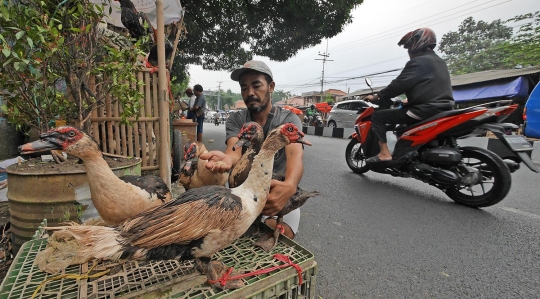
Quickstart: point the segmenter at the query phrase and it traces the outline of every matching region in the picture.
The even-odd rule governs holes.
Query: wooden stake
[[[175,55],[177,48],[178,42],[179,44],[179,39],[182,29],[184,16],[185,12],[182,7],[182,15],[180,21],[178,22],[176,36],[175,38],[173,50],[170,61],[170,67],[172,71],[173,64]]]
[[[171,173],[170,136],[169,105],[167,89],[168,85],[167,80],[165,57],[164,23],[163,0],[156,0],[157,24],[157,30],[158,34],[157,38],[158,50],[158,64],[159,98],[159,114],[160,118],[159,125],[160,129],[159,140],[159,147],[160,151],[159,158],[159,170],[160,176],[170,189],[171,185]]]

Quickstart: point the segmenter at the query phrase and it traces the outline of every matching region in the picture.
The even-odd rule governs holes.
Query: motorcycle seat
[[[419,126],[437,119],[453,116],[461,114],[468,112],[475,111],[483,109],[482,107],[470,107],[468,108],[445,111],[435,115],[429,118],[419,121],[419,122],[407,125],[408,124],[401,124],[397,126],[395,130],[397,134],[401,135],[403,133],[409,129],[413,127]]]

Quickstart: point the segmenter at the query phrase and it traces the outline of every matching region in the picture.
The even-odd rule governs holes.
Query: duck
[[[109,225],[117,225],[139,213],[163,204],[172,200],[172,195],[166,183],[159,177],[151,175],[142,176],[130,175],[117,177],[108,165],[96,141],[82,130],[71,126],[62,126],[40,135],[39,139],[33,142],[25,144],[18,148],[22,155],[50,150],[61,150],[82,160],[85,166],[92,201],[98,213],[105,223]]]
[[[233,150],[241,149],[243,153],[241,157],[230,172],[228,181],[229,187],[233,188],[242,184],[246,179],[251,167],[254,156],[258,153],[264,141],[264,132],[262,127],[256,122],[246,122],[243,126],[238,136],[239,140],[236,144]],[[320,194],[318,191],[306,191],[297,186],[296,192],[291,197],[282,209],[277,215],[276,226],[272,235],[264,235],[254,244],[269,253],[277,245],[280,233],[280,228],[283,224],[283,217],[292,211],[302,206],[309,198],[314,197]],[[286,180],[284,176],[273,172],[272,179],[282,181]]]
[[[202,142],[193,142],[184,146],[184,164],[181,170],[178,182],[187,190],[204,186],[211,185],[225,186],[228,178],[228,173],[215,173],[205,167],[208,160],[199,159],[200,154],[208,152],[205,146]]]
[[[181,261],[194,259],[196,268],[207,276],[209,285],[224,289],[242,287],[241,281],[229,281],[223,285],[217,280],[226,273],[226,267],[222,262],[210,260],[213,254],[226,247],[237,239],[246,231],[263,209],[269,192],[274,156],[278,150],[291,143],[311,144],[293,123],[280,126],[270,132],[268,137],[255,157],[249,174],[244,183],[235,188],[211,185],[188,190],[169,202],[139,214],[114,227],[76,225],[72,226],[49,227],[45,229],[55,231],[68,232],[81,244],[79,255],[88,257],[88,261],[92,259],[130,260],[158,260],[177,259]]]

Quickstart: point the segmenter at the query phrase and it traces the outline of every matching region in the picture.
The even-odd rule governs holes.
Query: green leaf
[[[27,41],[31,49],[32,47],[33,49],[34,44],[32,39],[29,37],[27,37]]]
[[[3,51],[2,52],[6,58],[10,56],[11,51],[9,49],[5,48],[1,50]]]
[[[23,36],[25,32],[24,31],[21,31],[17,32],[15,36],[18,41],[22,36]]]

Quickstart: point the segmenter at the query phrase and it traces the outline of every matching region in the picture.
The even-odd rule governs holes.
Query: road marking
[[[537,215],[532,213],[521,211],[517,209],[506,207],[501,207],[501,209],[514,213],[525,216],[539,220],[540,220],[540,215]]]

